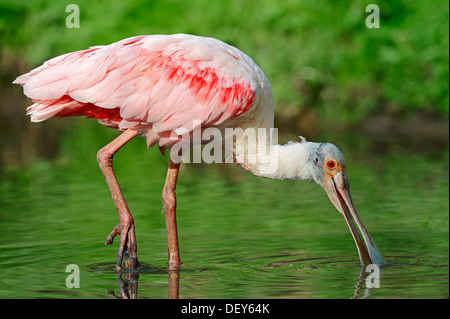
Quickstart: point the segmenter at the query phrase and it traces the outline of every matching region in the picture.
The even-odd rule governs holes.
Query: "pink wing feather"
[[[258,85],[251,72],[256,66],[250,58],[235,48],[215,39],[180,34],[168,36],[161,35],[132,37],[112,44],[66,54],[47,61],[41,66],[17,78],[14,82],[23,86],[25,95],[32,99],[34,103],[27,109],[34,123],[53,117],[78,116],[94,117],[103,125],[122,130],[132,127],[138,127],[143,136],[151,130],[160,136],[159,147],[170,146],[170,134],[181,127],[193,131],[195,120],[203,127],[218,125],[230,119],[235,118],[246,112],[254,103],[258,96]]]

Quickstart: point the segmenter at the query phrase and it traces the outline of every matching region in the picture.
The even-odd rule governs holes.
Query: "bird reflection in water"
[[[120,270],[116,272],[116,277],[118,281],[118,287],[120,296],[117,296],[113,290],[108,290],[107,294],[111,296],[115,299],[138,299],[138,282],[140,275],[140,269],[129,269],[131,270],[124,271]],[[178,270],[168,270],[168,299],[179,299],[179,283],[180,275]]]
[[[111,296],[115,299],[138,299],[138,283],[140,276],[140,269],[130,269],[128,270],[120,270],[116,272],[116,276],[118,283],[119,295],[115,294],[114,290],[108,290],[107,294]],[[355,287],[354,294],[349,299],[367,299],[371,297],[373,292],[373,288],[367,285],[367,279],[370,273],[366,272],[365,267],[361,267],[361,271]],[[179,299],[179,288],[180,274],[179,270],[167,270],[168,276],[168,291],[167,295],[168,299]]]

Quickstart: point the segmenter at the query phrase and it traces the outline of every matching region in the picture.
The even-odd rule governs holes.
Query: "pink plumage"
[[[261,89],[271,88],[262,72],[251,59],[239,50],[216,39],[182,34],[168,35],[138,36],[122,40],[107,46],[97,46],[86,50],[69,53],[47,61],[41,66],[17,78],[14,82],[23,86],[25,95],[32,99],[34,103],[27,110],[33,122],[40,122],[52,117],[83,116],[95,118],[103,125],[121,130],[136,128],[141,136],[146,136],[151,132],[158,134],[158,143],[160,147],[171,146],[175,142],[168,137],[176,130],[182,127],[191,132],[196,124],[203,127],[217,126],[227,121],[241,116],[254,106],[258,100]]]

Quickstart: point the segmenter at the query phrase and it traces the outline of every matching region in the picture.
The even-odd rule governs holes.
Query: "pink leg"
[[[176,197],[175,193],[176,185],[180,164],[176,164],[170,161],[166,179],[162,194],[163,208],[165,214],[166,226],[168,241],[169,266],[169,270],[176,270],[180,268],[180,258],[179,251],[177,230],[176,219]]]
[[[131,129],[128,129],[107,145],[98,151],[97,156],[98,163],[107,183],[119,215],[119,223],[107,238],[106,245],[111,244],[116,234],[120,233],[120,237],[117,260],[116,269],[121,269],[125,250],[125,244],[127,246],[129,257],[129,268],[135,268],[139,266],[137,258],[137,249],[135,233],[134,221],[126,203],[119,185],[113,170],[113,155],[124,145],[137,135],[137,132]]]

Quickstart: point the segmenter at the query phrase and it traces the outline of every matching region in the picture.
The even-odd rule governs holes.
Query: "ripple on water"
[[[259,252],[249,257],[244,252],[241,254],[234,252],[234,261],[229,260],[223,252],[216,256],[213,252],[203,252],[199,255],[191,251],[191,255],[185,256],[189,262],[183,263],[179,278],[180,297],[185,298],[263,298],[427,298],[441,298],[448,295],[448,256],[422,257],[407,255],[391,255],[385,256],[389,263],[380,267],[380,288],[367,288],[366,279],[370,272],[365,272],[353,255],[325,257],[319,256],[306,256],[302,254],[274,255],[268,256]],[[140,280],[147,283],[154,282],[148,276],[155,275],[160,278],[167,278],[169,284],[169,276],[158,276],[168,273],[167,267],[143,263],[138,271]],[[117,274],[113,263],[97,263],[85,266],[90,273]],[[122,273],[126,274],[134,272],[125,268]],[[139,292],[144,292],[144,285]]]

